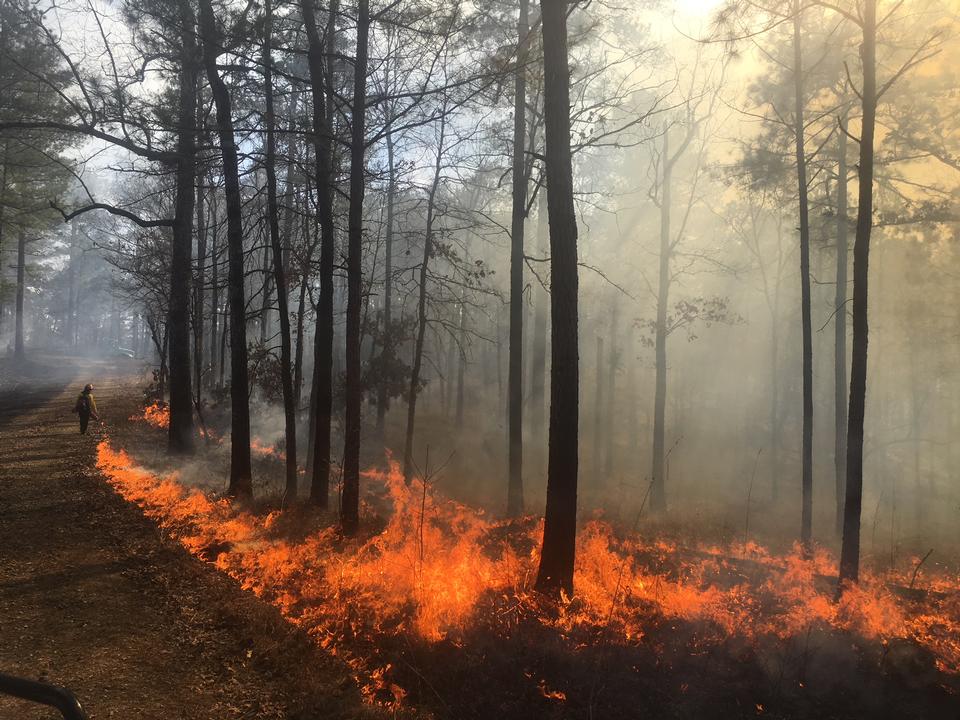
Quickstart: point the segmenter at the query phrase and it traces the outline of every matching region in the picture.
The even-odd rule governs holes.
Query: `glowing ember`
[[[142,415],[132,415],[129,420],[136,421],[144,421],[155,427],[166,429],[169,427],[169,406],[156,402],[144,408]]]
[[[836,563],[822,550],[807,561],[798,551],[776,557],[754,543],[724,548],[683,549],[666,542],[647,543],[638,536],[622,538],[606,522],[589,522],[580,530],[575,584],[578,594],[552,613],[544,611],[530,585],[534,576],[543,523],[493,521],[477,510],[440,497],[419,481],[407,486],[394,463],[387,473],[368,472],[366,484],[386,493],[393,509],[385,529],[369,538],[346,542],[334,528],[321,528],[294,543],[281,535],[281,512],[258,516],[180,484],[175,474],[155,476],[103,441],[98,447],[98,466],[124,498],[137,504],[191,552],[230,574],[245,587],[275,604],[288,619],[310,633],[322,647],[346,660],[368,698],[391,706],[401,703],[405,692],[391,681],[391,666],[377,665],[346,648],[375,645],[385,637],[410,634],[430,642],[446,638],[457,642],[477,624],[505,633],[515,629],[519,618],[532,618],[565,634],[578,630],[603,630],[602,641],[638,643],[655,626],[674,619],[701,623],[700,643],[736,635],[749,640],[798,637],[819,626],[882,642],[901,637],[932,651],[942,672],[960,673],[960,601],[957,577],[942,577],[926,583],[929,591],[910,600],[888,588],[903,578],[882,579],[868,574],[836,604],[831,601],[832,589],[823,577],[836,575]],[[542,696],[563,702],[565,695],[539,681]]]

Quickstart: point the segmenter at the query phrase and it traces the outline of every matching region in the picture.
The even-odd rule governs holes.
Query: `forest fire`
[[[153,426],[158,428],[165,429],[169,428],[170,415],[169,406],[158,402],[155,402],[145,407],[142,414],[135,414],[130,417],[130,421],[144,421]]]
[[[960,674],[960,601],[957,577],[924,579],[924,592],[907,591],[902,577],[868,577],[834,604],[826,577],[836,575],[835,562],[820,550],[808,561],[798,552],[776,557],[757,545],[687,549],[665,542],[649,542],[637,536],[620,538],[606,522],[590,521],[580,531],[575,596],[551,611],[531,589],[543,523],[494,521],[482,512],[440,497],[419,482],[407,487],[398,468],[366,474],[368,483],[386,491],[393,509],[383,531],[354,542],[345,542],[334,528],[318,528],[297,542],[283,537],[284,513],[254,514],[179,483],[177,475],[156,476],[105,440],[98,446],[98,466],[122,497],[136,504],[189,551],[237,579],[244,587],[275,604],[290,621],[308,631],[324,649],[343,658],[352,668],[368,699],[387,704],[400,703],[405,692],[395,685],[389,665],[351,648],[375,646],[384,637],[409,636],[428,643],[446,639],[456,643],[478,625],[506,635],[529,619],[562,635],[577,632],[611,643],[641,643],[650,629],[676,619],[700,624],[695,643],[708,645],[735,635],[754,645],[766,638],[792,639],[818,628],[849,633],[851,638],[884,643],[901,638],[933,654],[941,672]],[[539,691],[546,698],[564,700],[564,693],[539,681]]]
[[[273,445],[269,445],[256,437],[252,437],[250,444],[250,448],[252,455],[263,458],[269,458],[276,459],[281,461],[285,460],[285,453]]]

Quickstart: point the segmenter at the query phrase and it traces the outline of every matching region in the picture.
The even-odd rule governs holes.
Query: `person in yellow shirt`
[[[80,434],[86,434],[89,421],[92,416],[96,421],[100,421],[95,400],[93,394],[93,385],[88,383],[78,397],[75,405],[74,410],[78,415],[80,423]]]

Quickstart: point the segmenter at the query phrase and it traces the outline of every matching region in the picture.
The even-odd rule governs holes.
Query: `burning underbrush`
[[[164,403],[154,402],[144,408],[143,413],[132,415],[129,419],[132,421],[143,421],[156,428],[167,429],[169,426],[169,406]]]
[[[365,509],[368,535],[349,541],[294,509],[256,513],[181,484],[176,473],[155,474],[139,466],[127,453],[104,441],[98,447],[98,466],[122,496],[137,505],[195,556],[212,563],[282,611],[288,619],[308,632],[323,648],[347,662],[369,700],[397,707],[410,695],[448,709],[447,692],[461,692],[471,681],[451,668],[471,656],[475,665],[491,666],[496,648],[523,647],[501,661],[510,671],[487,670],[489,683],[521,683],[547,707],[568,702],[575,691],[593,711],[609,663],[640,678],[652,668],[725,656],[732,668],[746,656],[765,669],[766,689],[757,689],[759,713],[772,694],[774,670],[764,648],[801,647],[805,664],[812,637],[831,637],[838,647],[873,648],[860,654],[882,664],[892,648],[908,647],[912,664],[920,665],[940,691],[952,693],[960,667],[960,602],[958,577],[922,577],[922,591],[907,577],[867,577],[836,604],[832,600],[836,563],[822,550],[807,561],[797,551],[780,557],[753,543],[732,547],[682,548],[673,543],[620,534],[600,519],[587,522],[579,533],[576,596],[555,606],[546,604],[532,591],[543,524],[535,520],[501,521],[442,497],[424,482],[406,486],[397,467],[364,475],[370,494]],[[590,658],[578,680],[565,676],[547,649],[562,647],[564,657]],[[423,669],[430,653],[442,670]],[[676,682],[677,693],[687,693],[690,680]]]
[[[135,422],[144,422],[153,427],[165,430],[169,428],[170,416],[170,409],[166,403],[154,402],[144,408],[142,412],[134,413],[128,420]],[[250,445],[252,457],[273,459],[285,461],[285,453],[274,444],[270,444],[257,437],[252,437]],[[210,444],[222,445],[224,441],[224,436],[211,428],[202,425],[198,429],[199,437]]]

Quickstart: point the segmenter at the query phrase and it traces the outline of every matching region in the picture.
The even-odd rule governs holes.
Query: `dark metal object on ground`
[[[75,696],[69,690],[43,682],[24,679],[0,673],[0,693],[48,706],[57,709],[65,720],[88,720],[88,717]]]

